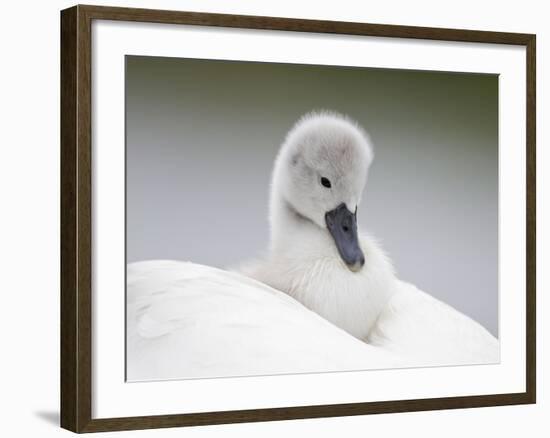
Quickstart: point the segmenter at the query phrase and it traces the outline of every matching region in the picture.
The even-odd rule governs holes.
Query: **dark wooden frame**
[[[536,292],[535,288],[536,266],[536,155],[535,146],[536,76],[535,69],[536,35],[526,34],[310,20],[282,18],[88,6],[80,5],[61,11],[61,426],[75,432],[89,432],[199,425],[371,414],[536,403]],[[527,184],[526,285],[527,314],[526,329],[526,391],[519,393],[313,406],[120,418],[92,419],[92,369],[91,248],[92,244],[91,201],[91,20],[115,20],[324,33],[520,45],[526,47],[527,56],[526,119]]]

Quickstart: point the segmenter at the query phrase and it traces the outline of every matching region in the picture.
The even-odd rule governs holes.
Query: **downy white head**
[[[310,226],[316,226],[330,233],[343,261],[353,272],[361,269],[364,263],[364,257],[358,243],[356,220],[357,209],[366,182],[368,169],[373,157],[372,148],[366,134],[357,124],[339,115],[329,112],[303,116],[288,134],[277,158],[273,175],[271,199],[271,209],[272,245],[281,244],[289,230],[288,215],[295,221],[310,222]]]
[[[320,112],[304,115],[288,133],[276,159],[272,179],[270,205],[271,245],[267,258],[243,269],[244,273],[290,294],[308,307],[357,337],[365,338],[382,307],[391,296],[394,277],[390,262],[371,238],[359,235],[357,227],[357,212],[373,157],[373,153],[369,138],[365,131],[349,118],[333,112]]]

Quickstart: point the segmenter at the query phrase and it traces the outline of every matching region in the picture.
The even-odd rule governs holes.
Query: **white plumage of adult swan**
[[[272,179],[270,205],[271,242],[266,256],[242,266],[240,274],[188,262],[150,261],[129,264],[127,270],[127,376],[129,381],[373,369],[400,367],[496,363],[499,359],[499,342],[477,322],[396,277],[390,261],[375,240],[357,229],[356,215],[373,155],[368,136],[356,123],[333,112],[306,115],[291,129],[276,159]]]

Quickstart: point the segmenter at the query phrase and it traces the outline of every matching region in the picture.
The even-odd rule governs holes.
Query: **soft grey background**
[[[152,259],[178,259],[221,267],[237,264],[263,252],[268,242],[267,208],[271,167],[280,144],[289,128],[306,111],[325,108],[343,112],[356,120],[371,134],[376,154],[358,216],[361,229],[375,234],[391,257],[401,279],[411,282],[478,321],[498,336],[498,77],[487,75],[239,62],[140,57],[126,58],[127,164],[127,262]]]

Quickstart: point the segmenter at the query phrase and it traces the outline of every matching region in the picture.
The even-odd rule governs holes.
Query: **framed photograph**
[[[467,30],[88,6],[76,6],[61,12],[61,426],[76,433],[535,403],[535,35]]]

